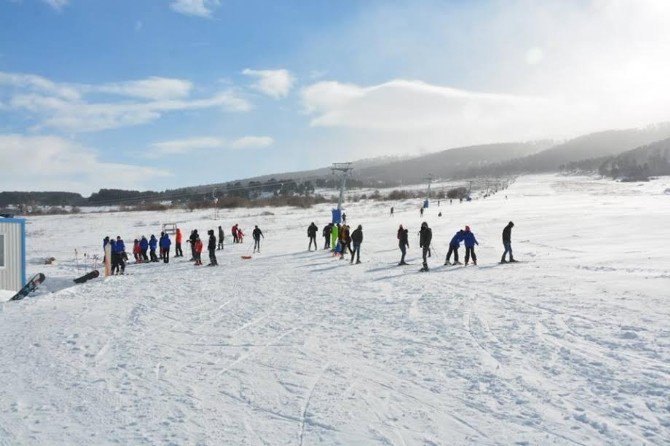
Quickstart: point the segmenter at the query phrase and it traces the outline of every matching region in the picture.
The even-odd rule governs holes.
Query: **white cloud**
[[[251,104],[232,90],[224,91],[209,97],[195,99],[190,97],[193,87],[191,81],[158,77],[115,83],[96,85],[64,84],[54,82],[41,76],[0,72],[0,99],[6,95],[4,110],[28,111],[38,122],[37,128],[45,127],[76,132],[89,132],[142,124],[156,120],[166,113],[180,111],[213,108],[218,108],[231,112],[246,112],[251,110]],[[91,95],[110,95],[133,99],[122,101],[92,101],[85,98]]]
[[[245,136],[232,141],[231,147],[235,149],[243,149],[264,148],[270,146],[275,142],[272,137]]]
[[[151,183],[155,178],[169,176],[168,172],[148,167],[107,162],[101,161],[95,151],[71,141],[57,136],[28,136],[17,134],[0,135],[0,163],[3,167],[3,174],[0,178],[0,190],[65,190],[89,193],[103,187],[135,188]]]
[[[184,98],[189,96],[193,88],[192,82],[186,80],[158,77],[151,77],[146,79],[116,83],[105,84],[98,86],[92,86],[86,87],[91,91],[95,91],[99,92],[146,99],[160,100],[165,99],[175,99]]]
[[[164,156],[185,154],[202,150],[210,150],[245,149],[264,148],[274,144],[273,138],[265,136],[245,136],[229,141],[223,138],[213,137],[197,137],[182,139],[165,141],[153,143],[150,148],[144,155],[150,158],[158,158]]]
[[[295,79],[289,71],[284,69],[272,70],[258,70],[246,69],[242,71],[242,74],[258,79],[252,86],[255,89],[273,98],[278,99],[287,96],[293,86]]]
[[[62,10],[63,8],[69,4],[69,0],[41,0],[45,3],[54,9],[58,11]]]
[[[170,4],[170,8],[174,11],[181,14],[206,18],[212,17],[213,9],[220,5],[220,0],[173,0]]]

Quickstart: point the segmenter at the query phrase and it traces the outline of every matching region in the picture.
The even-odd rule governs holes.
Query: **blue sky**
[[[670,8],[665,0],[354,1],[103,0],[0,0],[0,158],[3,168],[0,190],[71,190],[87,194],[101,187],[160,189],[231,180],[247,176],[325,166],[334,162],[386,155],[415,154],[477,143],[571,137],[588,131],[644,125],[668,119],[670,31],[666,31]]]

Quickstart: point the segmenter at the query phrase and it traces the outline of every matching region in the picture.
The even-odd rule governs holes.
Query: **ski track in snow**
[[[320,228],[328,218],[328,207],[221,211],[217,221],[213,211],[154,213],[148,212],[39,217],[28,220],[28,273],[45,272],[47,280],[39,292],[23,301],[0,304],[0,332],[6,341],[0,352],[0,444],[285,444],[482,445],[530,444],[670,444],[670,259],[667,248],[670,207],[663,192],[670,184],[666,177],[642,185],[546,175],[519,178],[509,189],[485,200],[449,205],[428,209],[424,218],[433,228],[435,245],[429,273],[417,273],[421,263],[416,235],[421,221],[413,201],[395,203],[396,216],[387,216],[388,206],[362,202],[346,207],[350,224],[365,227],[361,266],[333,258],[325,251],[307,252],[306,226],[314,220]],[[136,236],[160,231],[160,222],[178,221],[185,232],[239,224],[248,231],[259,223],[265,234],[263,253],[246,262],[239,257],[251,253],[252,239],[218,252],[219,268],[196,268],[184,259],[171,259],[170,264],[128,265],[126,276],[95,279],[81,286],[70,286],[70,279],[78,275],[73,252],[99,254],[102,236],[121,234],[129,247]],[[448,240],[465,223],[472,226],[481,244],[477,249],[480,267],[442,266]],[[500,232],[509,219],[514,219],[513,248],[523,263],[500,266]],[[410,228],[409,266],[398,267],[395,232],[399,223]],[[59,262],[41,266],[40,259],[53,255]]]

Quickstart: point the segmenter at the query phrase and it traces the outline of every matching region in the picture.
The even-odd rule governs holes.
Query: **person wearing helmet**
[[[471,256],[475,267],[477,264],[477,260],[474,248],[475,245],[478,245],[478,241],[476,239],[474,234],[471,230],[469,226],[465,226],[465,231],[463,235],[463,239],[465,247],[465,265],[467,266]]]
[[[510,221],[507,226],[503,229],[502,234],[502,239],[504,250],[500,263],[507,263],[506,258],[507,253],[509,253],[509,262],[513,263],[517,261],[513,258],[513,254],[511,244],[511,231],[514,226],[514,222]]]

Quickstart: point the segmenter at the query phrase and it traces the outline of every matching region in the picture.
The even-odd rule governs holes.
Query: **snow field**
[[[359,202],[345,209],[351,226],[363,225],[362,266],[335,259],[325,251],[307,252],[306,228],[312,220],[321,228],[329,218],[329,208],[223,210],[215,221],[213,211],[161,213],[112,213],[31,218],[28,228],[29,272],[44,272],[48,277],[41,291],[23,301],[0,304],[0,332],[6,341],[0,355],[0,444],[471,444],[667,444],[670,440],[670,259],[667,253],[670,212],[667,177],[640,186],[579,177],[536,176],[519,178],[509,189],[484,200],[429,208],[423,216],[433,229],[434,247],[430,273],[420,273],[418,203]],[[136,236],[160,232],[162,222],[176,222],[186,234],[195,227],[202,235],[222,223],[228,239],[217,268],[195,267],[184,259],[172,259],[170,264],[128,265],[127,276],[98,279],[76,287],[70,283],[78,274],[73,252],[101,255],[101,238],[122,235],[128,248]],[[478,237],[478,267],[443,267],[447,244],[454,232],[468,223]],[[249,237],[255,223],[266,233],[261,254],[246,262],[239,257],[251,253],[251,237],[241,245],[230,245],[229,229],[238,222]],[[502,251],[500,233],[509,219],[515,222],[512,238],[515,255],[523,264],[498,265]],[[396,267],[400,255],[395,237],[398,223],[410,227],[410,267]],[[38,264],[52,254],[59,261],[53,266]],[[387,216],[391,204],[397,209],[394,217]]]

